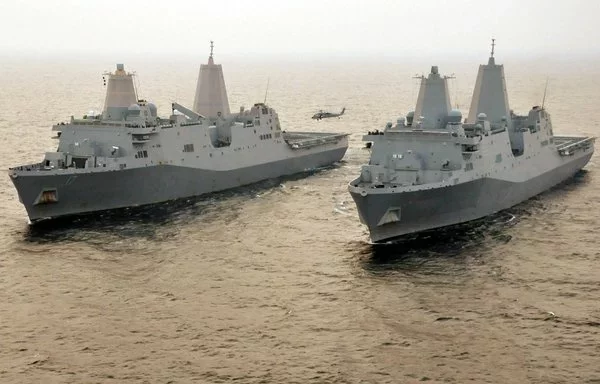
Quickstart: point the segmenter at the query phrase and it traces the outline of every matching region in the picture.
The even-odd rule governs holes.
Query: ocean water
[[[232,111],[265,99],[279,112],[284,130],[350,132],[350,147],[342,163],[310,174],[278,179],[208,196],[28,227],[24,210],[6,173],[0,180],[0,383],[418,383],[600,383],[600,218],[600,178],[596,156],[574,179],[514,208],[478,222],[384,246],[372,246],[345,186],[369,158],[360,137],[368,130],[381,127],[414,108],[418,88],[413,75],[429,72],[429,65],[439,65],[441,73],[455,75],[449,86],[453,102],[466,116],[479,63],[443,60],[432,62],[413,60],[298,60],[223,60]],[[3,57],[0,63],[0,169],[41,159],[44,152],[56,150],[50,129],[53,123],[102,108],[104,96],[101,73],[114,67],[112,58],[97,60],[75,58]],[[557,134],[599,135],[600,125],[598,110],[599,62],[537,61],[504,61],[510,102],[515,111],[525,113],[533,105],[541,103],[547,77],[549,84],[545,101]],[[140,96],[158,103],[160,115],[169,115],[171,100],[191,105],[200,58],[139,58],[124,63],[138,74]],[[309,118],[318,109],[336,110],[347,107],[345,117],[315,122]]]

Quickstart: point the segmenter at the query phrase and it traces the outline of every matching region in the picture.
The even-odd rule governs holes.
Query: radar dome
[[[477,115],[477,119],[480,121],[485,120],[487,119],[487,115],[484,113],[480,113]]]
[[[411,111],[407,113],[406,118],[406,124],[407,126],[411,126],[413,122],[414,116],[414,111]]]
[[[460,123],[462,119],[462,114],[459,110],[455,109],[452,109],[448,114],[448,122],[451,123]]]
[[[131,104],[128,108],[128,114],[131,116],[139,116],[141,112],[141,109],[139,105],[137,104]]]
[[[147,105],[150,111],[150,113],[152,117],[156,117],[157,115],[157,108],[155,104],[151,102],[150,101]]]

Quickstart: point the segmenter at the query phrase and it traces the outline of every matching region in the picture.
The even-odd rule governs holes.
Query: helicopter
[[[336,113],[328,112],[321,110],[313,115],[312,119],[320,120],[326,118],[341,117],[344,113],[346,108],[344,107],[341,111],[340,113]]]

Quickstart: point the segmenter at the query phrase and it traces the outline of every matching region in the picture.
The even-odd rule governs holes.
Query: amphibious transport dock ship
[[[369,164],[362,167],[360,176],[349,183],[349,190],[357,206],[360,220],[367,225],[373,242],[381,242],[403,235],[473,220],[513,206],[536,195],[569,178],[586,165],[594,151],[594,137],[554,136],[550,116],[543,106],[534,106],[526,116],[515,115],[509,108],[503,66],[495,64],[493,46],[488,65],[480,65],[468,118],[463,124],[461,112],[451,109],[446,78],[439,75],[437,67],[433,67],[428,77],[422,77],[416,109],[393,125],[389,122],[382,131],[369,132],[362,140],[373,143]]]
[[[86,116],[53,126],[59,140],[57,151],[46,153],[42,162],[10,168],[9,174],[27,211],[30,221],[95,211],[148,204],[213,192],[330,165],[343,158],[348,145],[347,134],[296,132],[282,131],[277,113],[266,104],[260,103],[234,114],[230,114],[221,66],[213,64],[212,49],[209,64],[201,66],[194,111],[174,103],[172,115],[168,119],[158,118],[156,105],[137,98],[131,74],[124,71],[124,66],[118,63],[116,72],[109,74],[105,104],[102,114],[95,116]]]

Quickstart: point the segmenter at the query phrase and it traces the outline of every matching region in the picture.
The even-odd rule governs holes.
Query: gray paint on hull
[[[343,147],[331,150],[229,171],[219,171],[168,165],[159,165],[147,167],[72,175],[46,175],[42,172],[32,175],[20,175],[12,180],[32,222],[42,219],[89,212],[150,204],[224,190],[254,183],[259,181],[297,173],[329,165],[342,159],[347,148]],[[41,191],[48,188],[56,188],[58,197],[58,203],[33,205]]]
[[[491,178],[484,178],[448,187],[410,192],[386,193],[372,193],[364,197],[354,191],[350,191],[362,220],[369,228],[371,240],[377,242],[412,233],[447,226],[481,218],[516,205],[568,179],[585,166],[593,154],[590,153],[524,182],[517,183]],[[399,222],[377,225],[390,207],[400,207],[401,216]]]

